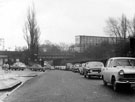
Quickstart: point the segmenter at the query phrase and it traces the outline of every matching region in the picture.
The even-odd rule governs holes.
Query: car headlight
[[[120,70],[119,73],[119,75],[124,75],[124,71],[122,70]]]
[[[91,73],[94,71],[90,70]]]

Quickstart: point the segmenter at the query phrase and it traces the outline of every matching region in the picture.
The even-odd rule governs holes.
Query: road
[[[135,100],[135,92],[124,91],[120,92],[115,92],[110,88],[112,87],[107,87],[103,85],[102,80],[94,79],[86,79],[82,76],[77,73],[75,73],[68,71],[61,71],[56,70],[52,71],[47,71],[43,74],[28,81],[24,84],[17,90],[5,99],[4,102],[134,102]]]

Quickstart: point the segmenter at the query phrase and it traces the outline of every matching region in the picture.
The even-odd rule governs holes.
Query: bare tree
[[[23,28],[24,36],[25,41],[26,40],[29,52],[29,56],[31,60],[31,61],[35,61],[33,60],[37,57],[38,53],[39,42],[40,34],[40,29],[38,25],[37,26],[36,15],[35,11],[34,6],[30,8],[29,6],[27,17],[27,21],[25,23],[24,30]]]
[[[126,17],[127,16],[123,15],[122,16],[120,19],[110,18],[107,20],[107,24],[106,29],[105,29],[107,34],[109,34],[109,35],[117,38],[121,38],[126,39],[126,38],[128,35],[128,22],[129,22]]]
[[[120,36],[118,25],[118,21],[113,18],[109,18],[106,23],[107,23],[107,25],[105,29],[105,32],[111,36],[116,36],[114,37]]]
[[[61,51],[68,51],[69,49],[69,45],[63,42],[59,43],[59,44]]]
[[[135,15],[132,20],[128,23],[128,31],[130,35],[130,50],[129,54],[132,54],[130,55],[135,57],[135,45],[134,47],[135,43]]]
[[[126,39],[127,35],[128,36],[127,32],[128,34],[127,30],[128,26],[128,21],[125,15],[122,15],[122,17],[120,21],[121,23],[121,34],[124,39]]]
[[[132,33],[133,26],[131,26],[131,24],[125,15],[122,15],[121,18],[109,18],[107,21],[107,25],[105,31],[106,29],[106,33],[113,37],[115,37],[116,44],[115,47],[114,52],[116,52],[116,55],[120,55],[121,52],[122,55],[120,56],[124,55],[122,56],[126,55],[126,54],[129,50],[129,46],[128,48],[129,43],[126,41],[128,41],[127,38],[128,38],[130,33]]]
[[[128,29],[129,35],[135,37],[135,15],[132,20],[129,22],[128,23]]]

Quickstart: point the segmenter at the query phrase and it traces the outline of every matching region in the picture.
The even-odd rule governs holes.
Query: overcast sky
[[[40,40],[42,44],[45,40],[48,40],[54,43],[58,43],[62,42],[70,44],[75,42],[75,36],[78,35],[82,35],[103,36],[107,36],[104,32],[104,28],[106,25],[106,20],[110,17],[121,17],[122,14],[125,14],[130,20],[135,14],[135,0],[0,0],[0,38],[4,38],[5,40],[5,46],[6,48],[10,47],[13,48],[16,46],[26,46],[26,43],[23,36],[23,29],[26,18],[27,10],[30,5],[31,5],[32,1],[34,2],[36,11],[36,15],[37,21],[41,31],[41,36]]]

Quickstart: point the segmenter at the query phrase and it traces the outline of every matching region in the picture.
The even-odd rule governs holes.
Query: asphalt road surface
[[[128,89],[128,91],[114,92],[111,87],[107,87],[103,85],[102,80],[96,79],[86,79],[82,76],[77,73],[75,73],[68,71],[61,71],[56,70],[52,71],[47,71],[43,74],[28,81],[24,84],[17,90],[5,99],[4,102],[135,102],[135,92],[131,91],[131,93]]]

